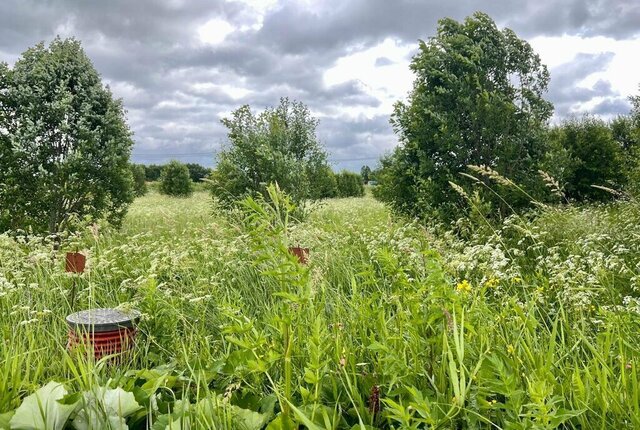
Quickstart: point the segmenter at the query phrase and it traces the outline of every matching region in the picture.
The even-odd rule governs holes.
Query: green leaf
[[[11,419],[10,426],[13,429],[38,430],[61,430],[76,407],[76,403],[65,404],[60,401],[67,395],[67,391],[61,383],[52,381],[31,395],[26,397]]]
[[[82,405],[84,405],[73,420],[73,426],[78,430],[85,430],[101,428],[109,428],[113,430],[127,430],[126,417],[141,409],[135,398],[133,393],[125,391],[121,388],[111,389],[104,387],[98,387],[93,390],[84,392]]]
[[[13,416],[15,413],[15,411],[12,411],[1,414],[0,415],[0,430],[10,430],[10,421]]]
[[[269,423],[265,430],[293,430],[297,428],[296,424],[293,421],[288,415],[279,414],[274,420]]]

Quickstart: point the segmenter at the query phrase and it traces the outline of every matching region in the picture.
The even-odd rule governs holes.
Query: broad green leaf
[[[61,430],[76,407],[76,403],[65,404],[60,401],[67,395],[67,391],[61,383],[52,381],[31,395],[26,397],[11,419],[10,426],[13,429],[36,430]]]
[[[135,399],[133,393],[125,391],[121,388],[111,389],[104,387],[98,387],[91,391],[84,392],[83,397],[82,408],[77,414],[73,421],[73,426],[78,430],[85,430],[101,428],[109,428],[113,430],[124,430],[128,429],[125,418],[140,409],[140,406]]]

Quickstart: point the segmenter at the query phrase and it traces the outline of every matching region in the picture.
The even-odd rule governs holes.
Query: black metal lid
[[[72,328],[89,331],[102,332],[116,330],[123,328],[131,328],[140,319],[140,312],[135,310],[125,311],[109,308],[96,308],[77,312],[66,317],[67,324]]]

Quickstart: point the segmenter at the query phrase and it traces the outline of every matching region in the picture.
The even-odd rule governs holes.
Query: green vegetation
[[[193,192],[193,184],[187,166],[179,162],[174,160],[164,166],[161,173],[160,180],[159,191],[163,194],[180,197],[189,197]]]
[[[635,202],[583,209],[541,209],[534,222],[513,216],[500,231],[462,241],[450,235],[438,235],[414,223],[395,221],[381,204],[366,198],[332,200],[300,224],[287,217],[292,204],[273,189],[265,201],[245,200],[240,211],[227,217],[213,214],[207,194],[199,192],[188,200],[175,200],[152,193],[134,202],[120,231],[97,225],[64,242],[63,249],[79,249],[88,255],[88,272],[79,277],[76,309],[69,309],[70,276],[63,272],[63,255],[41,241],[20,242],[0,235],[0,291],[1,299],[0,408],[0,424],[29,399],[23,397],[52,380],[63,384],[58,393],[83,393],[66,399],[65,405],[82,397],[103,399],[96,405],[136,429],[189,419],[192,427],[243,428],[284,428],[292,421],[307,428],[400,427],[491,428],[490,422],[502,428],[637,428],[639,424],[640,303],[637,298],[638,284],[640,207]],[[138,342],[131,356],[120,366],[92,362],[66,351],[65,315],[74,310],[101,306],[135,307],[143,312]],[[310,265],[301,267],[286,249],[298,243],[311,248]],[[75,422],[91,412],[81,401],[67,416]],[[112,397],[121,398],[122,415],[107,405]]]
[[[401,144],[382,164],[384,172],[378,179],[377,195],[403,213],[424,218],[436,215],[449,221],[457,219],[465,203],[448,183],[462,180],[458,173],[465,172],[467,165],[485,165],[529,188],[535,186],[540,159],[544,152],[543,130],[553,111],[553,106],[543,98],[549,81],[548,71],[526,41],[520,39],[509,29],[499,30],[489,16],[478,12],[461,23],[449,18],[440,20],[436,36],[421,44],[410,66],[416,78],[407,102],[397,102],[391,120]],[[507,208],[492,193],[483,193],[483,199],[494,202],[504,215]],[[511,207],[528,205],[528,201],[515,196],[510,199]]]
[[[218,154],[216,168],[211,177],[211,187],[213,194],[221,203],[228,205],[248,195],[265,194],[266,185],[277,182],[298,204],[306,199],[322,199],[322,194],[313,195],[312,191],[321,193],[323,188],[311,186],[313,179],[326,173],[327,166],[327,156],[316,136],[316,129],[318,122],[303,103],[282,98],[276,108],[269,108],[258,114],[254,114],[248,105],[243,106],[232,113],[231,117],[223,119],[222,123],[228,128],[229,147]]]
[[[21,230],[53,234],[74,228],[80,223],[105,217],[115,224],[120,222],[133,198],[133,184],[129,163],[130,150],[133,145],[121,102],[114,99],[82,49],[79,41],[55,39],[47,48],[41,43],[27,50],[11,69],[4,63],[0,63],[0,225],[0,231]]]
[[[336,175],[337,193],[338,196],[343,198],[346,197],[359,197],[364,195],[364,186],[362,177],[358,174],[346,171],[342,171]]]
[[[223,120],[231,145],[220,154],[215,170],[174,161],[163,166],[129,165],[131,141],[120,103],[112,99],[76,41],[57,41],[28,50],[12,69],[0,63],[0,293],[0,429],[297,429],[443,428],[454,429],[640,429],[640,203],[636,199],[640,174],[640,97],[631,97],[633,111],[608,123],[586,116],[548,128],[552,106],[542,98],[550,77],[531,47],[508,29],[499,30],[488,16],[478,13],[462,22],[442,19],[436,36],[422,43],[411,65],[417,79],[406,103],[398,103],[391,119],[402,144],[373,171],[364,165],[360,173],[333,173],[315,133],[318,122],[303,103],[281,99],[280,104],[256,115],[245,105]],[[96,361],[84,349],[67,347],[66,314],[98,306],[141,310],[137,340],[130,351]],[[85,274],[65,273],[64,252],[80,251],[89,257]],[[301,264],[290,247],[310,248],[309,264]],[[364,182],[377,181],[372,193],[389,207],[365,194]],[[124,215],[135,191],[139,197]],[[308,201],[333,198],[315,206]]]
[[[148,190],[146,182],[146,178],[145,169],[144,165],[136,164],[130,164],[131,171],[134,183],[134,191],[137,198],[146,194]]]

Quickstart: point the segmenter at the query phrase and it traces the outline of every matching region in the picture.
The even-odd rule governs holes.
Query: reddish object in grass
[[[137,331],[135,325],[141,315],[136,311],[126,312],[115,309],[102,308],[83,311],[69,315],[66,319],[69,326],[68,339],[68,348],[72,349],[83,344],[89,351],[93,350],[94,358],[98,360],[106,356],[119,354],[130,350],[134,344]]]
[[[289,252],[296,256],[297,257],[300,264],[307,264],[308,260],[309,252],[309,248],[293,247],[289,247]]]
[[[82,254],[78,252],[66,252],[66,261],[65,268],[66,272],[77,273],[83,273],[85,268],[86,261],[86,257]]]

